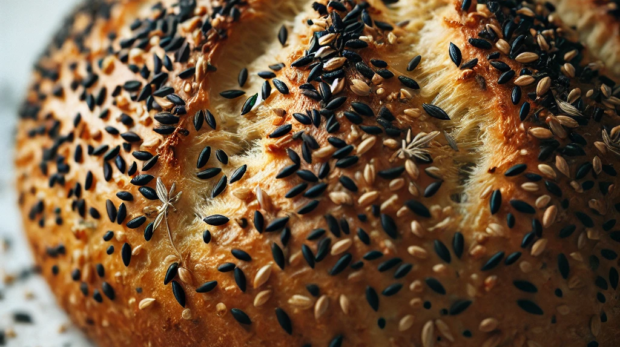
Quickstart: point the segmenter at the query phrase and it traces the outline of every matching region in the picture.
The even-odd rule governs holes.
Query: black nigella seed
[[[380,76],[385,79],[389,79],[393,77],[394,75],[392,72],[386,69],[380,69],[375,72]]]
[[[233,271],[236,267],[237,266],[233,263],[227,262],[228,263],[223,263],[219,265],[218,264],[217,270],[220,272],[228,272]]]
[[[438,280],[432,277],[428,277],[424,280],[430,289],[439,294],[444,295],[446,294],[445,288],[443,286]]]
[[[344,45],[347,48],[355,49],[359,49],[368,47],[368,43],[362,40],[356,39],[353,39],[346,41]]]
[[[254,212],[253,222],[256,229],[259,233],[262,233],[264,229],[264,218],[261,212],[257,210],[257,211]]]
[[[139,190],[140,192],[146,199],[151,200],[158,200],[158,197],[156,192],[153,188],[147,187],[140,187]]]
[[[269,79],[277,77],[275,76],[277,75],[273,72],[271,71],[261,71],[257,73],[258,76],[264,79]]]
[[[350,263],[352,259],[352,255],[349,253],[347,253],[342,256],[339,259],[329,272],[330,277],[331,276],[335,276],[337,275],[346,269],[346,268]],[[318,253],[317,256],[318,258]]]
[[[236,308],[231,308],[231,313],[234,319],[241,324],[248,325],[252,323],[249,317],[245,312],[241,310]]]
[[[280,308],[276,308],[275,311],[277,319],[279,323],[283,330],[285,330],[290,336],[292,333],[292,323],[289,317],[286,312],[282,309]]]
[[[501,190],[497,189],[492,194],[490,200],[490,208],[491,214],[495,214],[500,211],[499,210],[501,206],[502,200]]]
[[[515,75],[515,71],[514,70],[510,70],[501,74],[499,78],[498,79],[498,84],[504,84],[510,81]]]
[[[429,218],[430,216],[430,212],[426,206],[420,202],[419,202],[415,200],[410,200],[405,203],[405,204],[409,209],[417,215],[423,217]]]
[[[261,97],[263,100],[267,100],[271,94],[271,85],[267,79],[263,84],[261,90]]]
[[[484,49],[490,49],[492,48],[492,44],[489,42],[483,39],[474,38],[470,38],[468,41],[471,45],[477,48]]]
[[[246,252],[242,250],[238,249],[232,249],[231,252],[234,257],[240,260],[244,261],[248,261],[248,262],[252,260],[251,256]]]
[[[148,184],[154,177],[151,175],[146,174],[143,174],[136,176],[131,180],[131,184],[139,186],[142,186]]]
[[[161,135],[167,135],[171,134],[175,131],[176,127],[172,126],[160,126],[162,127],[153,128],[153,131]]]
[[[234,99],[239,97],[245,94],[246,93],[242,90],[226,90],[220,93],[220,94],[223,98],[230,99]]]
[[[461,258],[464,248],[464,239],[463,234],[459,232],[455,232],[452,243],[453,250],[457,258]]]
[[[513,208],[519,212],[527,214],[535,214],[536,212],[535,208],[533,207],[529,204],[521,200],[513,199],[509,201],[511,202],[510,203]]]
[[[211,197],[212,199],[218,196],[226,189],[227,185],[227,176],[223,175],[221,178],[218,182],[214,187],[212,191]]]
[[[437,106],[429,104],[423,103],[422,106],[425,111],[429,116],[442,120],[450,120],[450,118],[446,112],[444,110]]]
[[[380,68],[385,68],[388,66],[387,62],[383,61],[384,60],[375,59],[371,59],[370,61],[373,66]]]
[[[185,293],[182,287],[178,282],[174,281],[172,281],[172,290],[175,298],[179,304],[183,307],[185,307]]]
[[[98,302],[101,303],[103,300],[103,298],[100,293],[96,288],[93,292],[93,299]]]
[[[508,213],[506,217],[507,225],[509,228],[513,228],[516,222],[516,219],[512,213]]]
[[[196,290],[196,292],[201,293],[207,293],[213,290],[217,285],[218,284],[217,281],[209,281],[199,286]]]
[[[126,225],[128,228],[135,229],[141,226],[146,221],[146,217],[142,216],[139,216],[129,221]]]
[[[244,175],[247,169],[247,165],[245,164],[241,166],[234,171],[233,172],[229,181],[230,184],[234,183],[240,180]]]
[[[414,265],[407,263],[400,265],[398,269],[395,271],[394,276],[395,279],[399,279],[404,277],[410,272]]]
[[[335,165],[336,167],[341,168],[347,168],[351,166],[356,164],[358,162],[359,158],[358,156],[349,156],[338,160]]]
[[[133,196],[130,192],[122,191],[121,191],[116,193],[116,197],[124,201],[133,201]]]
[[[278,128],[268,135],[271,138],[278,138],[283,136],[290,132],[292,129],[292,125],[290,124],[285,124],[278,127]]]
[[[511,177],[516,176],[522,173],[527,169],[527,165],[525,164],[517,164],[506,170],[507,171],[503,174],[507,177]]]
[[[222,171],[221,168],[214,167],[216,168],[209,168],[204,170],[197,173],[197,177],[204,180],[204,179],[208,179],[212,178],[216,176]]]
[[[197,168],[199,169],[205,166],[207,163],[210,157],[211,153],[211,148],[210,146],[206,146],[201,152],[198,158],[197,164]]]
[[[272,232],[280,230],[285,227],[288,222],[290,217],[286,216],[287,217],[282,217],[275,219],[270,223],[267,226],[265,230],[268,232]]]
[[[195,113],[194,116],[194,130],[195,128],[197,132],[199,130],[202,128],[202,124],[204,121],[204,111],[201,110]]]
[[[325,219],[330,231],[334,236],[339,237],[341,236],[339,225],[335,217],[334,218],[331,214],[328,214],[324,215],[324,219]]]
[[[382,170],[377,173],[379,177],[380,177],[387,180],[391,180],[397,178],[405,171],[405,167],[403,166],[399,166],[397,167],[393,167],[388,169]]]
[[[513,280],[513,285],[518,289],[524,292],[531,293],[537,293],[538,291],[537,287],[535,285],[528,281],[522,280],[515,280],[514,282]]]
[[[331,340],[329,346],[327,347],[341,347],[343,342],[344,338],[342,335],[338,335]]]
[[[206,244],[210,243],[212,236],[209,230],[205,230],[203,233],[203,242]]]
[[[509,65],[501,61],[491,61],[490,64],[492,66],[496,69],[502,72],[505,72],[510,70],[511,69]]]
[[[451,316],[457,315],[465,311],[472,303],[472,301],[468,300],[458,300],[452,304],[448,312]]]
[[[179,121],[181,119],[177,116],[167,112],[163,112],[155,115],[154,118],[157,121],[162,124],[169,125],[177,124]]]
[[[282,25],[278,33],[278,39],[282,46],[283,46],[286,44],[288,36],[288,31],[285,25]]]
[[[529,115],[530,109],[530,105],[528,102],[524,102],[521,107],[519,113],[519,117],[521,121],[524,121],[527,117]]]
[[[302,245],[302,254],[307,263],[310,267],[310,268],[314,268],[315,266],[315,258],[313,253],[311,249],[307,245],[303,244]]]
[[[439,241],[440,240],[435,240],[434,243],[434,249],[436,253],[439,257],[441,259],[445,262],[449,264],[451,261],[451,255],[448,249],[443,242]]]
[[[505,253],[501,251],[492,256],[486,263],[482,266],[481,271],[488,271],[493,269],[499,265],[504,257]]]
[[[433,182],[427,186],[424,192],[424,197],[429,198],[427,197],[431,197],[437,193],[437,192],[440,188],[443,182],[444,181],[436,181],[434,182]]]
[[[352,179],[345,175],[341,175],[343,176],[340,176],[339,181],[343,186],[344,187],[350,191],[355,192],[359,191],[358,190],[358,188],[354,181]]]
[[[178,263],[174,262],[168,268],[164,278],[164,285],[166,285],[169,283],[177,276],[178,272],[178,267],[179,269]]]
[[[381,220],[381,224],[383,229],[392,239],[396,239],[398,235],[398,232],[396,224],[393,218],[386,214],[381,214],[380,218]]]
[[[225,224],[229,222],[229,218],[222,215],[216,214],[215,214],[216,215],[211,215],[204,218],[203,221],[208,224],[214,226],[220,226]]]
[[[280,269],[284,270],[285,266],[285,259],[284,254],[280,246],[275,243],[273,243],[271,248],[272,250],[272,255],[276,263],[280,268]]]
[[[517,300],[517,305],[526,312],[535,315],[543,315],[544,313],[542,309],[536,304],[533,302],[529,300],[523,299],[519,299],[521,300]]]
[[[359,102],[352,102],[351,105],[354,111],[363,116],[368,117],[374,117],[374,112],[367,104]]]
[[[242,107],[241,114],[242,115],[244,115],[250,112],[254,106],[256,102],[258,97],[258,92],[247,99]]]
[[[514,264],[520,257],[522,253],[520,252],[514,252],[507,256],[505,260],[505,265],[509,266],[510,265]]]
[[[407,71],[413,71],[419,64],[421,60],[421,56],[419,55],[410,60],[407,66]]]
[[[420,85],[412,78],[411,78],[404,76],[398,76],[398,79],[405,87],[413,89],[420,89]]]
[[[285,94],[289,94],[289,89],[287,85],[283,82],[278,79],[273,79],[272,81],[277,90],[282,94],[287,95]]]
[[[325,191],[327,187],[327,183],[320,183],[309,189],[304,193],[304,197],[311,198],[315,198],[319,196]]]
[[[598,275],[594,282],[596,286],[603,290],[607,290],[609,287],[607,282],[603,277],[599,276]]]
[[[206,110],[205,116],[205,120],[209,126],[213,129],[216,129],[216,120],[212,113],[208,110]]]
[[[108,231],[104,234],[103,239],[103,240],[107,242],[111,240],[114,236],[114,232],[112,231]]]
[[[380,272],[384,272],[389,270],[393,268],[403,261],[402,260],[402,259],[396,257],[387,260],[380,264],[379,263],[378,270]]]
[[[238,77],[238,83],[240,87],[243,87],[245,84],[247,80],[248,76],[248,72],[247,68],[244,68],[239,72]]]
[[[361,242],[362,241],[365,245],[369,245],[370,243],[370,238],[369,236],[363,229],[359,228],[358,227],[357,234]]]
[[[216,157],[219,162],[225,165],[227,165],[229,161],[228,154],[227,156],[226,152],[220,149],[219,149],[217,150],[216,151]]]
[[[145,229],[144,233],[144,237],[147,242],[151,240],[154,233],[154,227],[153,223],[149,223]]]
[[[114,223],[116,220],[117,212],[116,208],[111,200],[107,199],[109,200],[106,200],[106,209],[110,222]]]
[[[608,279],[609,279],[610,286],[615,290],[617,289],[620,277],[618,271],[613,267],[611,267],[609,271]]]
[[[387,287],[382,291],[382,295],[387,296],[392,296],[396,294],[402,289],[403,285],[400,283],[395,283]]]
[[[458,67],[460,66],[462,60],[462,56],[461,51],[457,46],[452,43],[450,43],[449,48],[449,55],[454,64]]]
[[[367,285],[365,292],[366,294],[366,298],[368,303],[374,311],[378,311],[379,305],[379,298],[376,291],[371,287]]]
[[[375,260],[383,256],[383,253],[379,251],[375,250],[372,250],[363,255],[363,259],[369,261]]]
[[[246,292],[246,279],[245,275],[241,269],[237,267],[235,267],[234,272],[234,278],[236,283],[238,287],[242,292]]]
[[[312,172],[308,170],[298,170],[296,173],[302,180],[313,183],[318,182],[318,177]]]
[[[121,254],[122,260],[125,266],[128,267],[130,264],[132,252],[131,246],[127,243],[124,243],[121,250]]]
[[[470,69],[474,68],[477,64],[479,59],[475,58],[467,61],[461,65],[460,69]]]
[[[292,188],[286,193],[285,197],[289,199],[299,195],[300,194],[307,188],[308,184],[306,183],[300,183],[300,184]]]
[[[511,96],[511,100],[514,105],[517,105],[519,102],[521,98],[521,93],[522,95],[521,88],[518,86],[514,86],[512,90]]]
[[[297,212],[298,214],[302,215],[307,214],[313,211],[319,205],[319,201],[317,200],[312,200],[300,208]]]
[[[585,227],[590,228],[594,227],[594,223],[592,219],[586,214],[582,212],[577,211],[576,213],[575,211],[575,215],[579,220]]]

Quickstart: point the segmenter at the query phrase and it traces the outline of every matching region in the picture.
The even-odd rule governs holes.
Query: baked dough
[[[599,45],[561,21],[564,16],[612,16],[595,5],[570,7],[579,0],[561,0],[559,16],[550,2],[420,0],[378,1],[246,0],[86,1],[65,23],[35,67],[34,80],[21,110],[16,143],[16,180],[24,226],[35,257],[61,306],[84,332],[101,346],[528,346],[614,346],[620,338],[617,290],[619,244],[617,171],[620,142],[617,77],[617,30],[609,32],[609,45]]]

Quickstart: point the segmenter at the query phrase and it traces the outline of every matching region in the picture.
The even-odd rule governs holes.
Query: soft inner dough
[[[613,346],[618,339],[618,217],[617,162],[620,151],[620,122],[618,116],[618,23],[611,4],[573,0],[542,2],[383,1],[250,0],[246,1],[91,1],[76,10],[36,64],[33,83],[21,111],[16,143],[17,188],[26,231],[36,259],[59,302],[79,327],[101,346],[528,346]],[[322,79],[308,80],[317,65],[323,66]],[[234,100],[224,97],[231,89],[245,92]],[[246,67],[248,80],[239,87],[238,75]],[[262,97],[265,80],[272,90],[267,98]]]

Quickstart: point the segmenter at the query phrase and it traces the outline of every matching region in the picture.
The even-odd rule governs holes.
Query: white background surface
[[[7,340],[7,346],[36,347],[91,346],[76,328],[72,327],[66,315],[59,309],[50,293],[46,282],[39,276],[34,276],[11,285],[3,282],[4,274],[16,274],[33,263],[30,251],[21,233],[21,223],[16,204],[16,194],[13,189],[12,167],[13,159],[13,135],[16,124],[19,102],[29,83],[31,68],[36,58],[77,0],[0,0],[0,239],[8,239],[12,245],[8,251],[0,247],[0,330],[14,329],[17,336]],[[33,315],[33,324],[14,323],[13,315],[16,311]],[[61,325],[65,325],[70,328],[64,333],[58,332]],[[34,298],[26,299],[26,293],[33,293]]]

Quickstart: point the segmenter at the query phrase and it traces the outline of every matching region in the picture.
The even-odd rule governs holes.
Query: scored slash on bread
[[[16,160],[17,187],[25,228],[38,264],[59,301],[77,325],[102,346],[192,346],[609,346],[620,337],[616,319],[620,231],[615,227],[619,209],[616,164],[620,150],[617,71],[602,64],[617,63],[616,56],[594,44],[581,45],[550,2],[398,1],[231,0],[227,1],[90,1],[76,10],[35,67],[35,79],[20,113]],[[588,8],[599,16],[614,16],[591,3]]]

